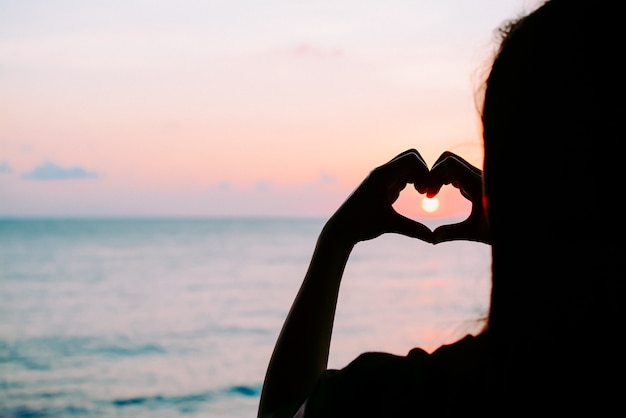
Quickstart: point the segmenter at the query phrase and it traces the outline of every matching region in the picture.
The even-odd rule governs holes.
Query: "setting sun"
[[[421,202],[421,206],[425,211],[430,213],[434,212],[438,209],[439,205],[439,201],[436,196],[432,198],[424,197]]]

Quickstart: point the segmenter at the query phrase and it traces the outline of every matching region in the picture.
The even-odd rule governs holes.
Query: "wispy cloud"
[[[332,213],[343,201],[349,194],[352,188],[343,184],[337,176],[327,172],[320,172],[318,176],[306,180],[291,182],[274,178],[261,178],[251,183],[241,184],[224,179],[209,185],[205,190],[204,195],[196,201],[195,207],[203,209],[203,213],[215,216],[300,216],[325,217]]]
[[[322,172],[318,180],[318,183],[323,184],[336,184],[340,181],[339,180],[338,178],[330,174],[323,172]]]
[[[270,190],[273,186],[273,183],[270,181],[264,180],[260,180],[262,181],[258,181],[255,185],[255,189],[258,191],[266,191]]]
[[[32,170],[22,175],[22,178],[33,180],[57,180],[80,179],[90,179],[98,177],[98,173],[91,171],[79,166],[71,167],[63,167],[52,162],[46,161]]]
[[[5,161],[1,161],[0,164],[0,174],[10,173],[13,171],[11,166]]]
[[[231,186],[230,182],[224,180],[218,183],[212,187],[213,189],[221,191],[225,191],[230,190],[232,186]]]

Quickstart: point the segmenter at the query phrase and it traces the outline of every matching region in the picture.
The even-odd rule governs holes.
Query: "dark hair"
[[[535,325],[558,310],[563,312],[586,297],[584,286],[597,271],[596,266],[583,265],[585,258],[594,259],[590,251],[603,252],[599,247],[617,245],[623,248],[626,207],[617,194],[626,181],[620,150],[624,137],[624,78],[626,74],[623,62],[624,32],[621,28],[621,3],[617,1],[550,0],[528,15],[506,25],[503,30],[503,38],[487,80],[482,114],[484,145],[484,185],[493,243],[493,286],[488,328],[514,328],[526,323]],[[604,205],[595,203],[593,197],[606,200]],[[585,310],[602,309],[599,305]],[[554,262],[563,256],[562,263]]]

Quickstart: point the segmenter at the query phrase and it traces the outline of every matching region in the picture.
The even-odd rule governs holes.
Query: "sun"
[[[422,207],[426,212],[431,213],[435,212],[439,207],[439,201],[436,196],[431,198],[425,197],[424,197],[421,202]]]

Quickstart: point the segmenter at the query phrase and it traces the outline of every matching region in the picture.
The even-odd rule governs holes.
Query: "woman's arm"
[[[370,174],[327,222],[319,237],[308,269],[303,282],[288,314],[274,349],[265,378],[258,413],[258,417],[267,417],[274,411],[290,403],[304,400],[321,374],[326,370],[332,331],[340,283],[349,256],[356,243],[374,238],[388,232],[400,233],[432,243],[432,232],[425,226],[397,213],[392,206],[407,183],[412,183],[419,192],[425,192],[428,169],[424,161],[417,151],[409,150],[374,170]]]

